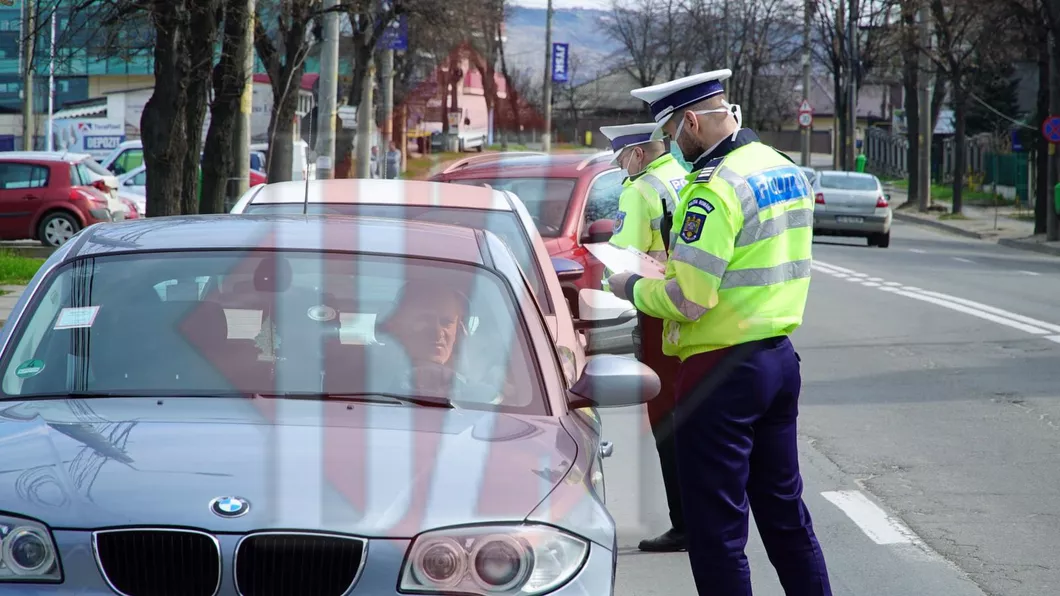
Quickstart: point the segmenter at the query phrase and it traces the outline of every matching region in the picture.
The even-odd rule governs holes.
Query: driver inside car
[[[507,383],[485,383],[470,379],[456,370],[460,349],[470,335],[467,325],[470,300],[462,292],[433,283],[410,282],[402,288],[397,306],[381,327],[384,333],[394,338],[408,360],[407,374],[398,374],[396,391],[407,394],[447,397],[456,402],[462,401],[500,404],[509,387]]]

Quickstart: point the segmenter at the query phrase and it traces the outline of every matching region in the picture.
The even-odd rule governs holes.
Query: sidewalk
[[[1058,256],[1060,256],[1060,242],[1045,242],[1045,235],[1034,235],[1033,211],[1026,209],[1019,210],[1009,206],[992,207],[966,206],[962,208],[963,218],[952,218],[948,212],[949,204],[937,204],[932,206],[936,209],[945,209],[926,213],[919,212],[913,205],[903,207],[907,199],[906,193],[897,189],[887,189],[890,194],[893,216],[895,220],[908,222],[932,227],[966,237],[994,242],[1003,246]]]
[[[0,291],[5,292],[0,297],[0,326],[2,326],[5,322],[25,288],[25,286],[6,286],[0,286]]]

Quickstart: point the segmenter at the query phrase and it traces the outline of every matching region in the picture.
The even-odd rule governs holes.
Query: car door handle
[[[35,195],[34,195],[28,194],[30,195],[25,195],[21,198],[24,200],[33,200],[37,198]]]
[[[602,441],[599,448],[600,458],[608,458],[612,456],[613,452],[613,442],[607,441]]]

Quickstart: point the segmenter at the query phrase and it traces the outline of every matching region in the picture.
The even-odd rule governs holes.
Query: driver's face
[[[460,300],[455,296],[447,292],[441,292],[435,295],[414,297],[401,306],[394,319],[393,332],[402,343],[410,360],[415,364],[428,362],[445,365],[451,357],[463,314]]]

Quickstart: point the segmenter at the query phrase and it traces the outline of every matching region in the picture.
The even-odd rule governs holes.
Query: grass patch
[[[443,163],[455,161],[474,154],[455,152],[441,152],[418,157],[410,157],[407,162],[407,166],[403,178],[408,179],[423,180],[429,177],[433,169]]]
[[[967,220],[968,218],[962,213],[944,213],[939,216],[939,220]]]
[[[513,143],[509,143],[507,147],[507,151],[530,151],[529,147],[524,144]],[[492,151],[497,151],[499,152],[504,150],[501,143],[494,143],[494,144],[487,146],[486,149]]]
[[[0,250],[0,285],[24,285],[28,283],[45,261],[45,259],[23,257],[13,251],[5,250]]]

